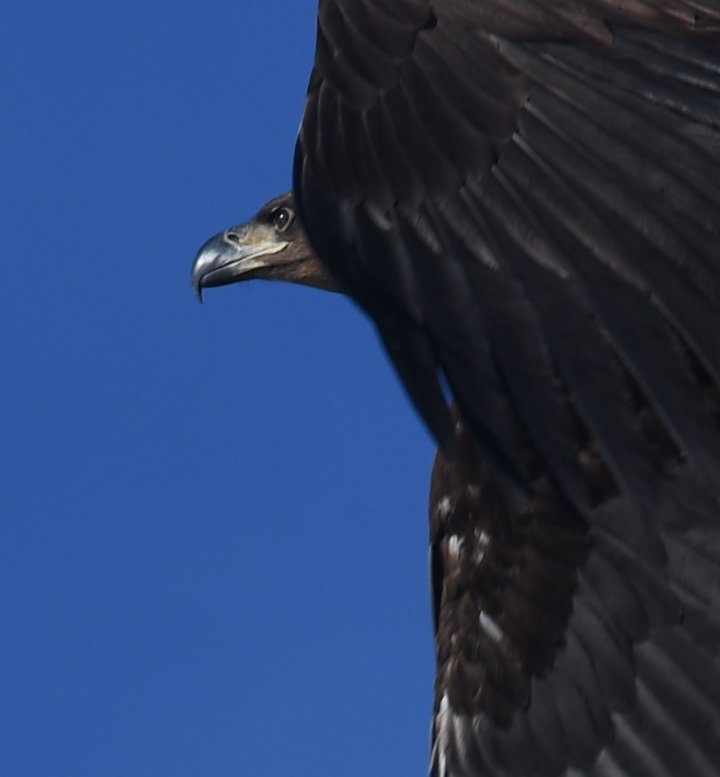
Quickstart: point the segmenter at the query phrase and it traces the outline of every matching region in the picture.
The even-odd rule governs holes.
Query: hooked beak
[[[253,238],[246,226],[225,231],[212,237],[200,248],[193,262],[191,273],[191,283],[198,298],[201,302],[203,288],[225,285],[240,280],[254,270],[261,269],[267,265],[267,257],[282,251],[288,246],[287,242],[274,240]]]

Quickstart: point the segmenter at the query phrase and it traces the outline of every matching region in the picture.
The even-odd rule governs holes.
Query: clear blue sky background
[[[315,0],[52,2],[4,0],[0,28],[0,226],[3,278],[0,291],[0,772],[3,777],[184,777],[261,775],[265,777],[402,777],[426,772],[433,665],[427,570],[427,489],[433,447],[393,376],[370,325],[348,301],[321,292],[257,283],[208,291],[203,307],[192,298],[188,273],[195,250],[213,232],[249,217],[263,201],[289,187],[291,160],[313,49]]]

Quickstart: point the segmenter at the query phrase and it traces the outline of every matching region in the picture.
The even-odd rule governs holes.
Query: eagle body
[[[430,543],[437,667],[431,757],[432,777],[718,777],[720,768],[720,0],[320,0],[315,61],[296,148],[292,192],[268,203],[249,224],[230,228],[207,242],[194,262],[193,280],[197,289],[258,276],[313,285],[348,294],[371,317],[412,402],[439,443],[430,493]]]

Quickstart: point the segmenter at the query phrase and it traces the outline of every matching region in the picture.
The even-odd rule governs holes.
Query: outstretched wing
[[[447,592],[449,566],[437,572],[439,689],[433,766],[439,775],[510,774],[691,775],[717,774],[718,699],[718,465],[720,461],[720,0],[320,0],[316,58],[297,147],[294,183],[303,224],[317,253],[372,318],[416,406],[447,451],[456,450],[450,472],[458,472],[458,443],[442,390],[446,379],[473,440],[480,444],[502,506],[493,537],[524,596],[512,606],[496,595],[494,616],[482,604],[500,582],[484,568],[456,584],[467,594],[462,607]],[[467,508],[474,534],[489,506],[481,501]],[[451,532],[434,546],[464,559]],[[667,743],[676,742],[683,769],[668,759]],[[516,547],[529,548],[530,560],[514,556]],[[525,636],[501,642],[514,626]],[[443,633],[455,647],[444,655]],[[489,636],[497,651],[481,652]],[[449,682],[466,690],[445,694]],[[457,619],[441,631],[443,616]]]
[[[649,476],[638,461],[635,409],[622,368],[627,368],[667,421],[679,445],[689,455],[706,459],[706,419],[694,398],[697,370],[720,373],[720,334],[717,327],[718,267],[716,246],[720,232],[720,33],[719,1],[650,3],[513,0],[399,0],[323,0],[319,9],[317,54],[298,142],[294,183],[303,222],[313,247],[371,315],[416,405],[441,442],[450,440],[450,427],[438,375],[443,372],[474,432],[510,480],[522,481],[515,427],[518,420],[570,491],[581,488],[575,472],[575,432],[567,404],[600,442],[615,473],[642,498]],[[620,12],[627,7],[635,12],[626,21]]]

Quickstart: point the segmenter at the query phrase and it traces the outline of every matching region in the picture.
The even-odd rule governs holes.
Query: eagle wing
[[[435,775],[717,775],[720,756],[719,596],[720,592],[720,401],[720,2],[716,0],[394,0],[320,0],[316,57],[296,151],[294,185],[302,222],[318,255],[373,319],[411,398],[443,448],[436,469],[431,517],[438,659],[433,755]],[[458,407],[456,418],[448,409],[442,386],[447,383]]]

